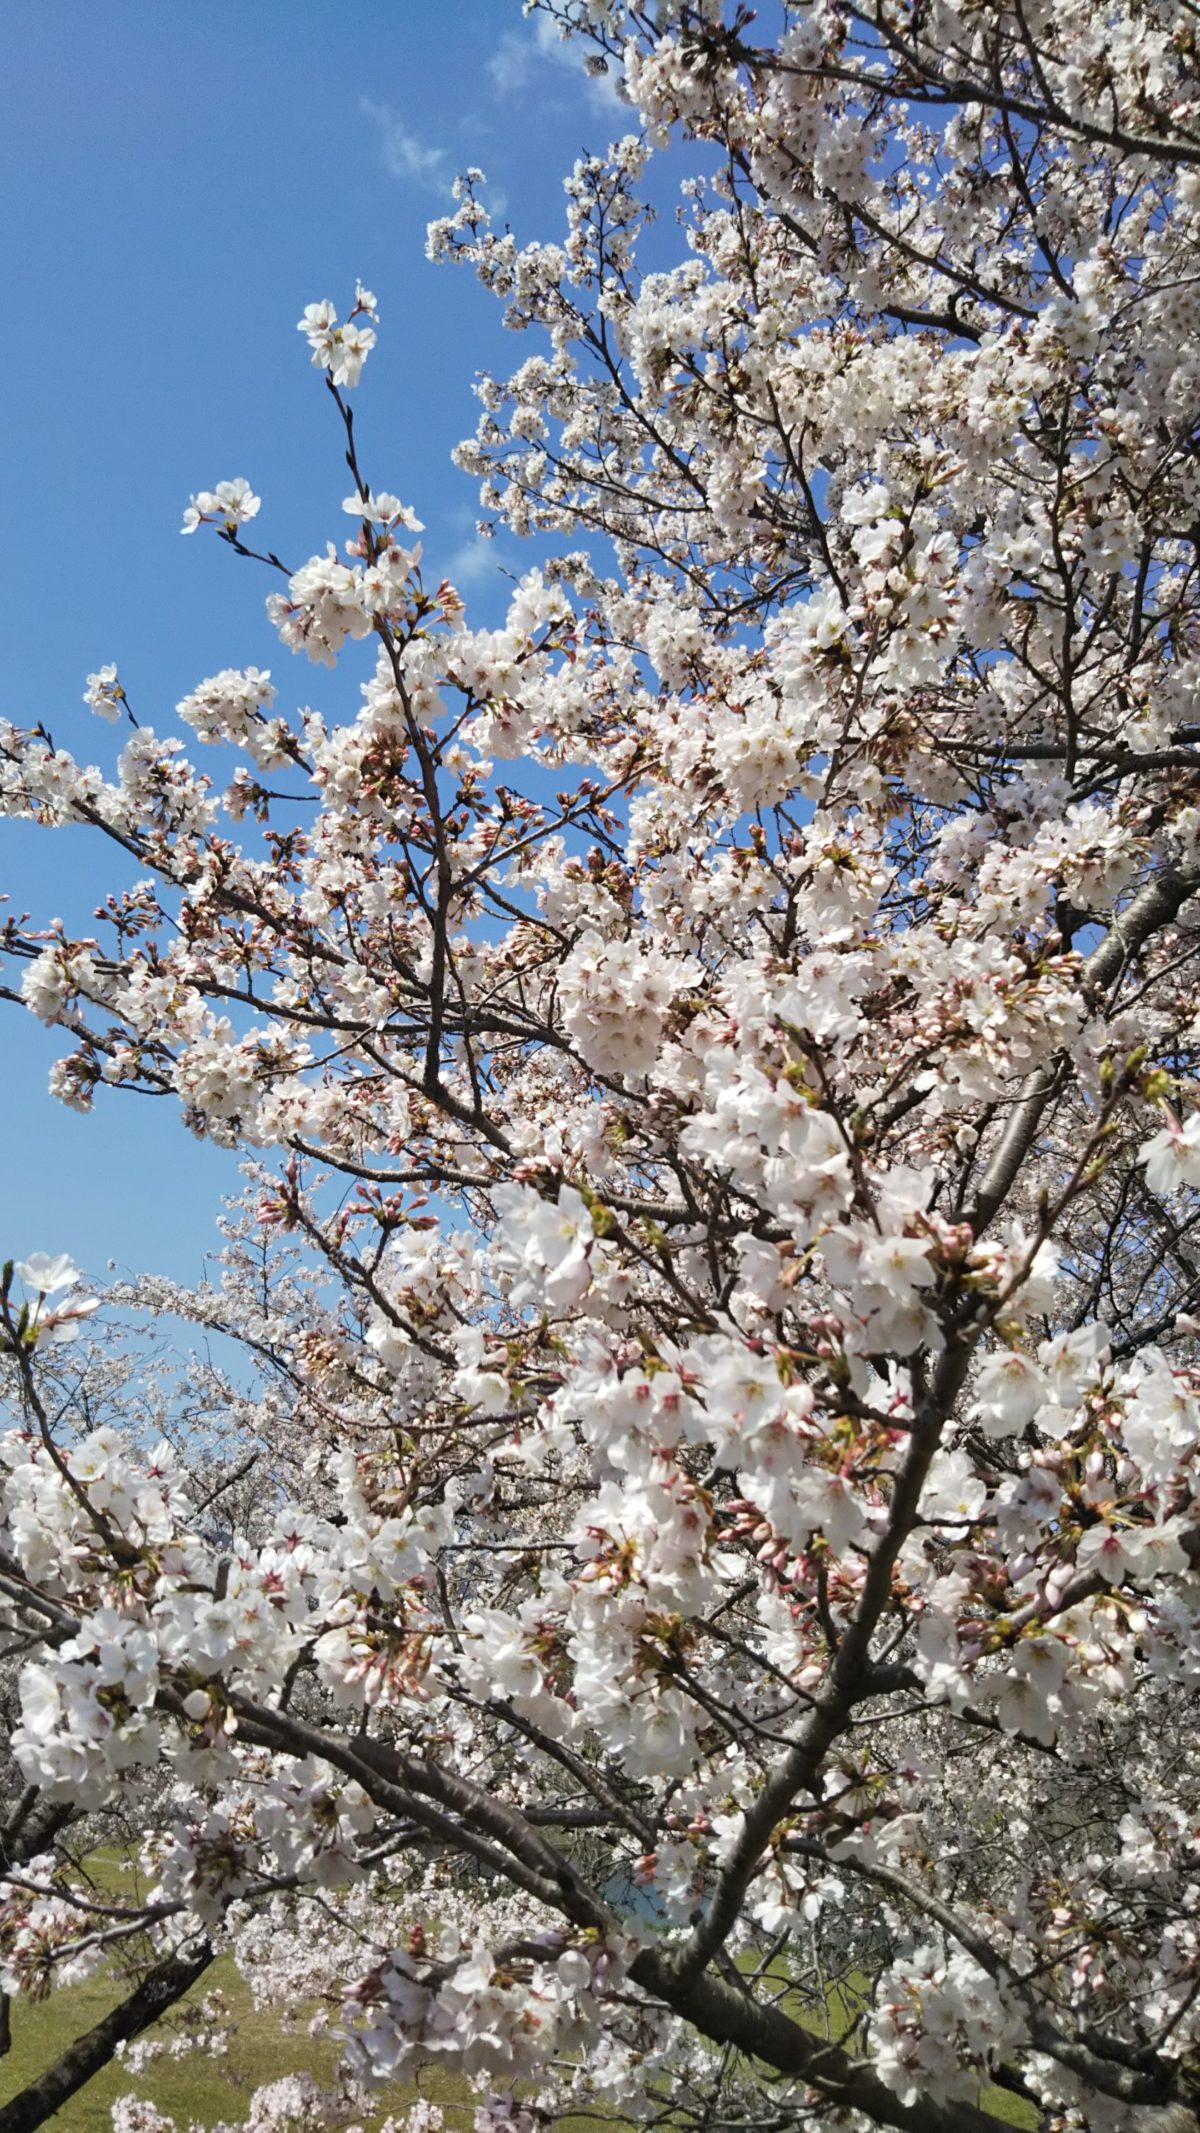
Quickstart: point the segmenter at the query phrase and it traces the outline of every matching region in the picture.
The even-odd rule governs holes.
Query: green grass
[[[229,2031],[229,2053],[217,2056],[201,2048],[179,2059],[159,2056],[139,2075],[132,2074],[118,2061],[96,2076],[47,2123],[58,2133],[111,2133],[111,2103],[127,2092],[147,2098],[184,2128],[243,2118],[250,2091],[287,2074],[308,2072],[324,2086],[333,2081],[343,2048],[336,2040],[308,2035],[312,2007],[298,2008],[290,2025],[277,2008],[258,2009],[231,1956],[220,1957],[160,2026],[143,2034],[142,2043],[178,2034],[182,2017],[218,1992],[226,2008],[223,2018],[209,2026]],[[0,2102],[16,2094],[112,2008],[130,1988],[113,1969],[80,1984],[61,1989],[39,2004],[20,1999],[12,2007],[12,2050],[0,2063]],[[434,2099],[445,2109],[449,2133],[467,2133],[475,2100],[466,2083],[437,2068],[423,2068],[418,2079],[380,2089],[376,2106],[369,2114],[353,2114],[368,2131],[391,2112],[401,2115],[419,2094]],[[90,1852],[82,1880],[95,1891],[127,1903],[140,1893],[136,1865],[111,1847]]]
[[[227,2058],[215,2058],[200,2051],[179,2060],[158,2058],[135,2080],[118,2063],[97,2077],[49,2121],[56,2133],[111,2133],[110,2105],[128,2090],[148,2097],[183,2128],[242,2118],[250,2089],[286,2074],[307,2070],[324,2084],[332,2080],[340,2052],[333,2040],[309,2037],[303,2018],[289,2033],[276,2010],[257,2010],[230,1957],[220,1958],[188,1998],[195,2002],[219,1988],[229,2008],[230,2050]],[[13,2011],[13,2050],[0,2064],[0,2098],[16,2093],[81,2033],[101,2018],[120,1994],[110,1977],[101,1977],[61,1991],[40,2005],[19,2002]],[[474,2100],[465,2083],[437,2068],[422,2070],[419,2080],[380,2090],[376,2109],[364,2122],[369,2130],[390,2111],[400,2116],[419,2093],[443,2105],[451,2133],[468,2133]],[[808,2007],[789,2009],[818,2034],[844,2034],[860,2001],[850,1987],[832,1987],[828,2011]],[[1001,2123],[1024,2129],[1037,2125],[1033,2108],[991,2087],[978,2098],[981,2106]],[[595,2133],[595,2120],[566,2120],[566,2133]]]
[[[216,1961],[175,2014],[219,1991],[226,2006],[230,2045],[228,2056],[215,2056],[200,2049],[180,2059],[156,2058],[139,2077],[131,2076],[118,2062],[96,2077],[49,2122],[55,2133],[111,2133],[110,2104],[127,2091],[146,2097],[184,2128],[242,2119],[250,2090],[289,2073],[308,2072],[324,2085],[332,2082],[341,2052],[336,2040],[308,2035],[309,2008],[295,2010],[295,2027],[288,2027],[277,2009],[259,2010],[229,1955]],[[0,2063],[0,2101],[17,2093],[110,2009],[127,1988],[109,1971],[85,1983],[61,1990],[40,2004],[20,2000],[13,2006],[13,2049]],[[361,2120],[369,2133],[390,2112],[402,2117],[419,2093],[439,2103],[446,2112],[448,2133],[469,2133],[475,2099],[466,2082],[439,2068],[423,2068],[416,2079],[380,2090],[374,2110]],[[846,2034],[869,1997],[869,1980],[853,1976],[830,1985],[823,2006],[787,1990],[788,1972],[780,1961],[771,1968],[788,2012],[815,2034],[836,2039]],[[1038,2122],[1033,2108],[993,2087],[981,2092],[979,2105],[1000,2123],[1028,2129]],[[128,1895],[136,1884],[116,1854],[95,1853],[88,1860],[88,1876],[96,1888]],[[565,2120],[565,2133],[596,2133],[595,2117]],[[163,2033],[170,2034],[176,2024],[169,2017]],[[613,2119],[613,2133],[620,2133],[621,2122]]]
[[[1034,2104],[990,2086],[982,2090],[979,2099],[980,2107],[1003,2123],[1029,2130],[1038,2126],[1040,2114]]]
[[[250,2091],[288,2073],[308,2072],[324,2085],[333,2081],[342,2048],[336,2041],[307,2034],[308,2009],[298,2010],[294,2029],[286,2027],[278,2009],[258,2010],[230,1955],[219,1958],[177,2009],[176,2015],[219,1989],[228,2011],[229,2052],[219,2058],[199,2049],[178,2060],[158,2057],[137,2077],[117,2062],[95,2078],[46,2123],[57,2133],[111,2133],[111,2104],[129,2091],[147,2099],[178,2122],[182,2133],[193,2123],[207,2127],[224,2120],[241,2121]],[[17,2093],[82,2033],[97,2022],[122,1995],[122,1988],[109,1974],[59,1991],[43,2003],[18,2002],[13,2011],[13,2049],[0,2063],[0,2102]],[[424,2066],[414,2079],[380,2088],[371,2111],[348,2113],[370,2133],[390,2112],[402,2118],[419,2095],[437,2102],[445,2110],[448,2133],[470,2133],[477,2098],[465,2080],[437,2066]],[[596,2133],[596,2119],[581,2116],[564,2120],[565,2133]],[[621,2133],[621,2121],[612,2120],[613,2133]]]
[[[190,1997],[195,2002],[218,1986],[229,2003],[234,2033],[228,2060],[197,2053],[181,2060],[157,2059],[140,2078],[131,2078],[118,2061],[98,2075],[49,2122],[60,2133],[111,2133],[110,2104],[129,2089],[151,2098],[159,2109],[177,2118],[185,2126],[193,2120],[205,2125],[244,2115],[244,2098],[249,2089],[287,2073],[308,2069],[322,2082],[331,2078],[339,2053],[333,2043],[283,2031],[277,2014],[256,2012],[229,1956],[217,1961]],[[64,1989],[41,2004],[18,2003],[13,2010],[13,2050],[0,2064],[0,2092],[14,2094],[51,2064],[67,2045],[103,2017],[122,1993],[109,1974]]]

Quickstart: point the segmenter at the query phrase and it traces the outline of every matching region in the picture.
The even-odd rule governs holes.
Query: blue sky
[[[343,710],[354,704],[358,672],[332,677],[282,651],[264,619],[265,575],[204,535],[178,536],[189,493],[243,474],[265,501],[252,531],[294,563],[345,533],[339,507],[348,485],[331,411],[295,325],[306,302],[327,296],[348,307],[357,274],[380,298],[380,337],[357,400],[364,464],[373,485],[397,490],[425,522],[429,571],[453,574],[484,621],[502,597],[497,563],[522,564],[520,551],[475,542],[476,485],[448,465],[451,446],[475,426],[474,371],[511,368],[526,350],[502,331],[499,306],[464,272],[425,263],[425,222],[447,208],[454,172],[479,163],[519,236],[553,238],[562,232],[561,179],[577,156],[627,129],[622,109],[508,0],[256,0],[5,0],[0,115],[3,282],[13,314],[0,452],[5,636],[0,713],[22,724],[42,719],[60,742],[87,759],[107,761],[114,739],[80,701],[87,672],[115,660],[140,721],[169,732],[178,698],[223,665],[269,665],[286,701]],[[237,1184],[233,1160],[185,1134],[173,1103],[112,1093],[84,1120],[49,1101],[45,1074],[64,1042],[13,1009],[0,1016],[4,1132],[0,1251],[67,1250],[97,1276],[109,1261],[195,1279],[210,1248],[220,1196]],[[11,908],[88,933],[91,909],[116,882],[112,860],[84,836],[0,820],[0,886]]]

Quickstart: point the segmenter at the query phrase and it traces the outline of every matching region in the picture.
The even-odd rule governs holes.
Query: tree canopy
[[[0,810],[110,841],[115,885],[96,939],[16,919],[4,930],[5,995],[68,1034],[54,1089],[79,1110],[121,1088],[178,1101],[188,1129],[245,1154],[249,1187],[213,1287],[144,1282],[114,1300],[231,1335],[255,1361],[253,1392],[209,1380],[168,1396],[82,1302],[71,1264],[36,1256],[7,1269],[0,1306],[11,1430],[0,1438],[0,1605],[17,1718],[0,1852],[0,1987],[19,2002],[138,1946],[130,2036],[228,1947],[267,2000],[325,1999],[362,2083],[442,2062],[478,2086],[481,2133],[585,2111],[679,2128],[987,2130],[998,2111],[1043,2133],[1174,2133],[1200,2124],[1200,1785],[1191,1746],[1200,1645],[1200,578],[1200,20],[1189,0],[814,0],[536,1],[624,86],[628,133],[571,172],[556,242],[496,230],[482,173],[467,172],[429,250],[480,275],[528,349],[510,378],[481,377],[479,430],[458,452],[490,522],[533,542],[501,628],[472,628],[456,588],[422,577],[419,521],[371,439],[375,296],[309,304],[299,324],[349,469],[339,537],[300,567],[244,478],[196,492],[183,526],[264,567],[280,642],[318,671],[223,670],[200,682],[162,733],[109,667],[88,679],[90,710],[124,728],[108,770],[44,724],[0,727]],[[81,1895],[69,1837],[148,1827],[138,1898]],[[322,667],[359,671],[363,708],[339,725],[318,708]],[[42,2124],[61,2084],[0,2105],[0,2133]]]

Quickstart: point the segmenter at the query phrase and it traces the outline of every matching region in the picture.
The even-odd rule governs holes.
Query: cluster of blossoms
[[[181,530],[185,535],[193,533],[203,524],[217,523],[227,534],[234,535],[241,526],[256,516],[261,507],[261,499],[252,493],[248,481],[239,477],[218,484],[213,491],[202,491],[192,497],[185,512]]]
[[[125,700],[125,693],[115,664],[108,664],[88,676],[84,699],[90,709],[111,723],[119,719]]]
[[[11,1312],[7,1314],[7,1330],[12,1338],[31,1348],[46,1338],[57,1345],[77,1340],[86,1321],[99,1307],[98,1299],[70,1296],[81,1278],[78,1270],[67,1254],[34,1253],[4,1271],[3,1290],[5,1305],[11,1305],[11,1274],[15,1272],[25,1292],[25,1299],[14,1321]],[[50,1303],[52,1297],[62,1297],[60,1302]]]
[[[111,771],[79,762],[45,730],[0,726],[0,812],[105,835],[136,870],[92,937],[9,927],[14,994],[72,1041],[54,1086],[81,1109],[107,1081],[178,1097],[192,1132],[259,1155],[252,1245],[238,1232],[220,1286],[169,1306],[246,1344],[264,1377],[223,1460],[96,1417],[52,1348],[85,1307],[45,1308],[74,1271],[26,1261],[24,1312],[2,1293],[12,1431],[0,1441],[0,1610],[14,1629],[13,1817],[0,1826],[1,1989],[42,1990],[102,1945],[57,1838],[77,1817],[156,1817],[134,1916],[175,1996],[227,1945],[265,2000],[296,1997],[295,1961],[268,1948],[334,1920],[314,1982],[360,2082],[451,2063],[475,2086],[479,2133],[594,2109],[647,2118],[987,2133],[986,2084],[1045,2133],[1183,2133],[1200,2099],[1199,1787],[1185,1743],[1200,1669],[1200,598],[1194,529],[1200,522],[1200,60],[1190,22],[1152,5],[857,10],[780,3],[779,37],[721,1],[540,0],[623,79],[642,127],[571,173],[561,244],[493,233],[472,172],[430,250],[469,264],[537,347],[507,380],[482,379],[479,432],[460,452],[493,523],[596,545],[542,558],[482,629],[450,584],[427,585],[413,511],[366,479],[345,400],[374,341],[375,298],[309,306],[300,322],[350,439],[352,538],[301,564],[267,606],[282,645],[321,667],[360,661],[361,709],[334,725],[257,667],[216,672],[177,706],[190,737],[243,758],[224,797],[174,740],[136,727]],[[702,144],[681,204],[686,256],[638,266],[669,140]],[[259,500],[229,482],[190,507],[235,547]],[[259,2092],[254,2124],[333,2107]],[[124,701],[109,668],[87,683],[102,716]],[[260,782],[283,763],[305,807]],[[833,2038],[805,1998],[845,2011]]]
[[[355,302],[345,322],[339,324],[336,307],[329,299],[308,305],[296,329],[307,336],[314,366],[327,372],[334,387],[354,388],[360,382],[363,365],[377,338],[372,326],[355,322],[366,319],[378,320],[376,297],[359,282],[356,286]]]

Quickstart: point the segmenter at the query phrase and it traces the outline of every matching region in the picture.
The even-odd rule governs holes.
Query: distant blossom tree
[[[0,1983],[19,1999],[136,1945],[172,1981],[226,1947],[268,2003],[320,1999],[360,2084],[442,2063],[478,2087],[480,2133],[586,2111],[689,2129],[873,2128],[1177,2133],[1200,2125],[1200,1520],[1200,20],[1189,0],[763,0],[545,0],[630,101],[629,135],[573,170],[561,243],[495,234],[473,171],[429,249],[475,268],[531,351],[510,379],[482,379],[479,433],[459,451],[491,523],[540,542],[499,629],[471,629],[454,587],[422,578],[419,522],[369,465],[350,402],[375,338],[375,298],[310,305],[300,322],[346,448],[351,538],[291,570],[262,542],[278,636],[317,667],[363,662],[362,711],[334,727],[264,670],[216,672],[176,708],[195,740],[238,755],[224,793],[149,724],[130,725],[114,772],[88,766],[45,727],[0,729],[0,804],[8,815],[91,827],[125,870],[94,941],[10,922],[7,993],[73,1039],[52,1084],[83,1111],[111,1084],[179,1098],[187,1125],[256,1166],[219,1287],[137,1296],[243,1340],[263,1374],[224,1442],[91,1418],[63,1266],[8,1273],[2,1308],[11,1432],[0,1439],[0,1592],[20,1702],[0,1870]],[[160,1799],[135,1896],[81,1890],[59,1840],[64,1814],[137,1818]],[[184,527],[258,555],[259,500],[241,479],[196,494]],[[676,264],[638,264],[665,145],[685,160]],[[302,2083],[251,2108],[264,2128],[324,2110]],[[0,2104],[1,2133],[42,2123],[46,2089]],[[87,690],[102,719],[130,709],[111,666]]]

